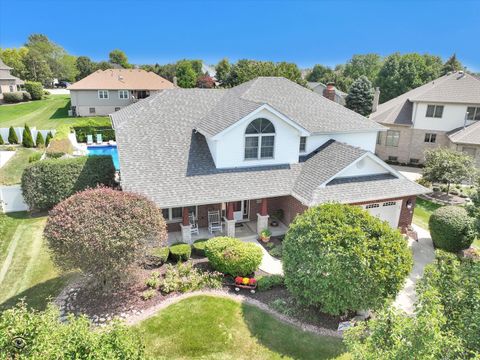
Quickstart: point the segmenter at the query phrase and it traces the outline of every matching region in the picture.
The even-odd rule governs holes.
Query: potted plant
[[[265,229],[261,231],[260,236],[261,240],[265,243],[269,241],[272,233],[271,232],[269,229]]]

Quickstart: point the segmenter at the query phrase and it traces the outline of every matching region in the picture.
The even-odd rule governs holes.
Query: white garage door
[[[390,201],[386,202],[382,202],[369,204],[362,206],[373,215],[379,218],[384,221],[387,221],[391,227],[396,228],[398,227],[400,213],[401,207],[401,201]]]

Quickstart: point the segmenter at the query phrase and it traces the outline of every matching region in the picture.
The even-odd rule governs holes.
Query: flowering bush
[[[221,273],[215,272],[203,272],[193,267],[192,263],[186,262],[188,263],[178,263],[176,266],[167,263],[165,275],[160,284],[160,289],[165,293],[169,293],[177,291],[180,292],[184,292],[198,290],[204,288],[221,288],[223,277]]]
[[[255,286],[256,284],[256,279],[254,278],[242,277],[239,276],[235,277],[235,284],[240,285],[246,285]]]
[[[55,264],[65,270],[79,269],[85,273],[95,275],[96,279],[100,278],[104,285],[113,279],[119,280],[120,275],[129,275],[128,268],[145,255],[150,247],[159,246],[166,242],[167,235],[165,222],[160,211],[153,202],[139,195],[114,190],[106,188],[99,188],[78,193],[57,205],[50,213],[44,232],[49,247],[52,253]]]

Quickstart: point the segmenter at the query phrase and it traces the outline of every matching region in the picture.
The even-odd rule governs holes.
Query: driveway
[[[417,233],[418,235],[418,242],[411,239],[409,239],[409,246],[412,250],[414,263],[413,269],[406,281],[403,289],[399,293],[394,303],[394,306],[410,315],[414,313],[414,306],[416,299],[415,287],[417,282],[423,275],[425,266],[433,262],[435,258],[435,253],[429,231],[415,225],[412,225]]]
[[[415,181],[422,177],[422,168],[404,166],[394,165],[392,165],[393,168],[399,172],[408,179],[412,181]]]
[[[58,88],[56,89],[45,89],[51,93],[49,94],[56,95],[69,95],[70,93],[70,91],[66,89]]]

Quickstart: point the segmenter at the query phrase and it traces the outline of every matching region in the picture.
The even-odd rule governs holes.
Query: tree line
[[[348,93],[356,81],[363,77],[367,79],[372,87],[381,87],[380,102],[384,102],[416,87],[420,86],[449,72],[464,69],[454,53],[445,63],[438,55],[412,53],[404,54],[396,53],[383,57],[375,53],[353,55],[345,64],[339,64],[332,68],[318,63],[311,69],[300,69],[295,63],[264,61],[249,59],[242,59],[232,63],[226,58],[222,59],[215,66],[217,85],[209,74],[202,71],[203,60],[197,59],[183,59],[174,63],[162,64],[130,64],[127,55],[122,50],[116,49],[109,53],[108,61],[95,62],[87,56],[74,56],[42,34],[31,34],[24,46],[17,48],[8,48],[0,49],[0,57],[5,63],[13,68],[12,74],[25,80],[36,81],[48,86],[54,78],[71,82],[80,80],[99,69],[103,70],[116,67],[128,68],[137,67],[153,72],[173,82],[175,77],[179,86],[185,88],[201,87],[210,88],[219,85],[223,87],[232,87],[260,76],[281,76],[305,86],[307,82],[334,82],[338,89]],[[362,88],[365,84],[355,86]]]

